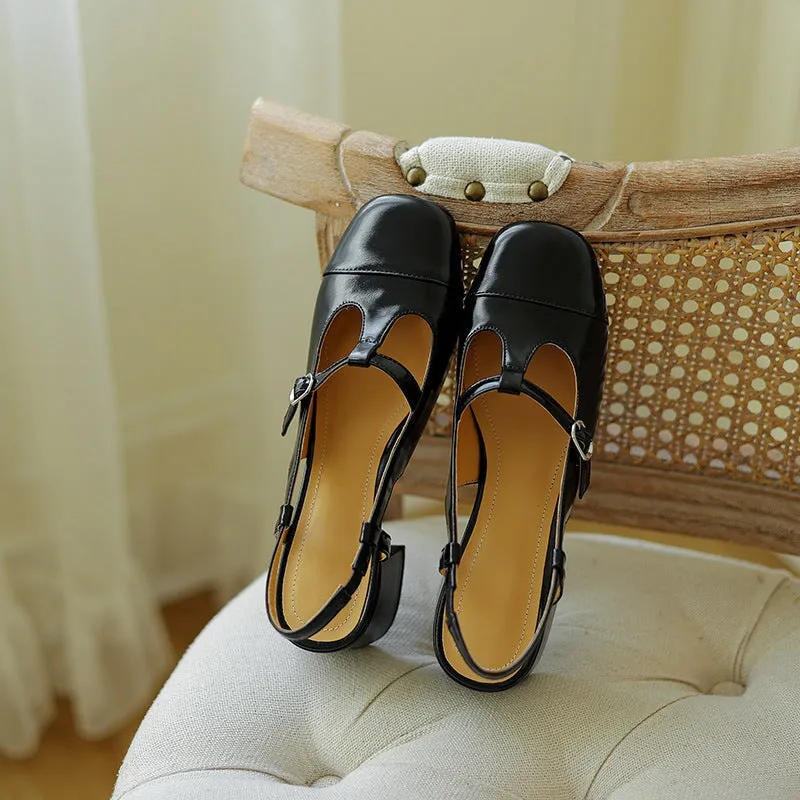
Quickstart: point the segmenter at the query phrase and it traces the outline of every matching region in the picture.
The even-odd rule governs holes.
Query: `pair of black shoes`
[[[298,417],[297,442],[276,530],[277,543],[268,574],[267,611],[274,628],[303,649],[327,652],[374,642],[388,630],[396,614],[402,583],[404,547],[393,545],[381,525],[394,485],[408,464],[441,389],[453,351],[459,348],[447,509],[448,537],[439,565],[444,579],[435,616],[434,639],[437,658],[447,674],[462,684],[488,691],[508,688],[529,673],[542,650],[564,582],[563,532],[575,500],[588,490],[594,436],[605,370],[607,319],[602,283],[591,246],[576,232],[555,224],[533,222],[510,225],[496,234],[483,257],[478,275],[464,298],[457,230],[449,214],[433,202],[410,196],[384,196],[365,204],[348,227],[324,273],[313,320],[307,374],[295,380],[282,433]],[[459,534],[456,512],[467,496],[473,504],[465,530]]]

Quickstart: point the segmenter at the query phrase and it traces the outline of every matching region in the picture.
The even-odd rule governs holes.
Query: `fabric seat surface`
[[[264,579],[260,578],[219,613],[188,651],[147,714],[121,769],[114,800],[228,800],[406,798],[461,800],[482,798],[658,800],[798,800],[800,796],[800,581],[783,572],[733,560],[609,536],[568,534],[566,587],[544,655],[535,671],[516,688],[496,694],[474,692],[447,679],[436,663],[430,640],[434,605],[441,578],[436,566],[445,535],[441,518],[427,518],[386,524],[394,542],[408,545],[403,598],[394,628],[376,645],[360,650],[318,655],[297,649],[272,630],[264,613]]]

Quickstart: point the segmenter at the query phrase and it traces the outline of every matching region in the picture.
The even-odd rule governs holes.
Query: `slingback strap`
[[[347,582],[339,587],[312,618],[303,625],[295,629],[289,627],[282,612],[282,604],[277,599],[281,597],[287,562],[288,548],[293,537],[293,528],[289,526],[281,529],[278,547],[273,558],[278,560],[278,570],[274,586],[274,590],[270,589],[276,602],[267,602],[268,610],[271,616],[271,608],[278,609],[279,619],[273,619],[276,628],[287,638],[293,641],[306,639],[320,633],[346,607],[358,589],[373,559],[377,557],[382,561],[388,558],[392,551],[391,540],[388,534],[379,527],[370,522],[365,522],[362,526],[358,550],[351,566],[351,575]]]
[[[454,564],[447,567],[447,585],[445,605],[446,623],[458,651],[470,669],[484,678],[500,680],[511,676],[524,666],[540,645],[542,637],[546,630],[552,610],[562,596],[565,572],[566,554],[559,546],[552,550],[551,567],[551,579],[548,594],[530,644],[519,658],[506,666],[493,670],[484,668],[476,663],[466,646],[454,606],[454,599],[456,584]]]
[[[575,418],[554,398],[542,388],[523,378],[514,381],[514,390],[509,390],[508,383],[503,376],[508,374],[505,370],[503,375],[484,378],[478,381],[461,394],[457,403],[455,413],[455,422],[459,420],[465,409],[476,399],[484,394],[493,391],[526,395],[543,407],[567,434],[570,438],[571,450],[576,457],[575,462],[578,472],[578,495],[581,499],[588,489],[590,478],[590,463],[594,449],[594,443],[590,432],[583,421]]]

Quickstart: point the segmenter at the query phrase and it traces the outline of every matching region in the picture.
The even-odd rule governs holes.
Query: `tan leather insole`
[[[492,392],[474,401],[472,405],[486,447],[486,484],[475,526],[460,561],[454,603],[464,640],[474,660],[485,669],[502,669],[515,662],[530,644],[536,627],[551,525],[562,482],[569,437],[543,408],[529,397]],[[572,415],[576,404],[575,370],[564,352],[549,344],[537,351],[526,372],[526,378],[552,395]],[[477,334],[469,346],[465,362],[463,386],[467,388],[479,379],[501,373],[502,351],[498,337],[489,331]],[[492,683],[474,673],[463,661],[445,624],[442,639],[447,660],[459,673],[473,680]],[[458,430],[473,423],[467,411]]]
[[[304,624],[320,610],[335,591],[350,578],[362,525],[371,514],[379,464],[389,438],[409,412],[408,403],[392,378],[376,368],[344,367],[325,382],[316,393],[315,441],[307,491],[288,559],[282,598],[286,620],[292,628]],[[432,334],[427,322],[416,316],[404,316],[394,324],[379,352],[396,360],[408,368],[422,386],[431,348]],[[320,356],[319,370],[350,354],[361,334],[362,318],[358,309],[350,307],[340,312],[327,331]],[[355,628],[363,609],[368,581],[366,576],[351,601],[328,627],[312,638],[317,642],[342,639]]]

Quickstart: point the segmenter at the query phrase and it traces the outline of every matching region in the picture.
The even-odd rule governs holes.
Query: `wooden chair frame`
[[[617,261],[630,265],[678,252],[698,263],[732,261],[724,280],[707,279],[709,304],[716,286],[735,284],[750,292],[748,253],[773,252],[779,256],[788,242],[786,263],[770,255],[770,270],[781,266],[781,297],[768,310],[788,332],[764,357],[770,362],[794,366],[791,324],[800,319],[793,311],[800,311],[800,148],[768,154],[723,158],[626,164],[576,161],[563,187],[544,202],[511,204],[434,198],[452,213],[466,242],[479,241],[511,222],[533,219],[555,221],[582,231],[596,249],[602,270],[609,272]],[[592,491],[576,508],[574,516],[599,522],[718,538],[800,555],[800,448],[796,447],[798,394],[787,397],[779,368],[770,385],[757,376],[749,379],[761,394],[738,398],[750,408],[790,410],[790,417],[775,428],[757,416],[741,416],[758,430],[716,469],[712,450],[728,443],[709,434],[696,447],[712,455],[692,461],[692,453],[662,465],[656,460],[657,436],[673,438],[673,433],[648,422],[643,429],[654,453],[639,457],[637,447],[625,447],[626,458],[616,457],[611,443],[595,457]],[[253,108],[240,177],[246,185],[316,212],[319,254],[323,266],[356,210],[374,196],[418,192],[406,180],[396,158],[406,145],[391,137],[347,128],[340,124],[259,99]],[[426,434],[396,492],[442,498],[449,454],[446,436]],[[762,320],[740,318],[731,304],[724,317],[733,336],[771,340]],[[627,341],[612,308],[612,337],[624,351]],[[753,455],[781,466],[756,473],[748,464]],[[610,375],[603,407],[612,405],[618,375]],[[712,383],[739,379],[720,365]],[[678,361],[666,352],[660,363],[662,374]],[[763,269],[759,291],[773,291]],[[693,441],[679,421],[672,428],[687,440]],[[684,297],[675,288],[673,308]],[[681,310],[672,322],[684,321],[688,318]],[[683,307],[696,307],[698,302],[683,300]],[[757,359],[755,349],[743,357]]]

